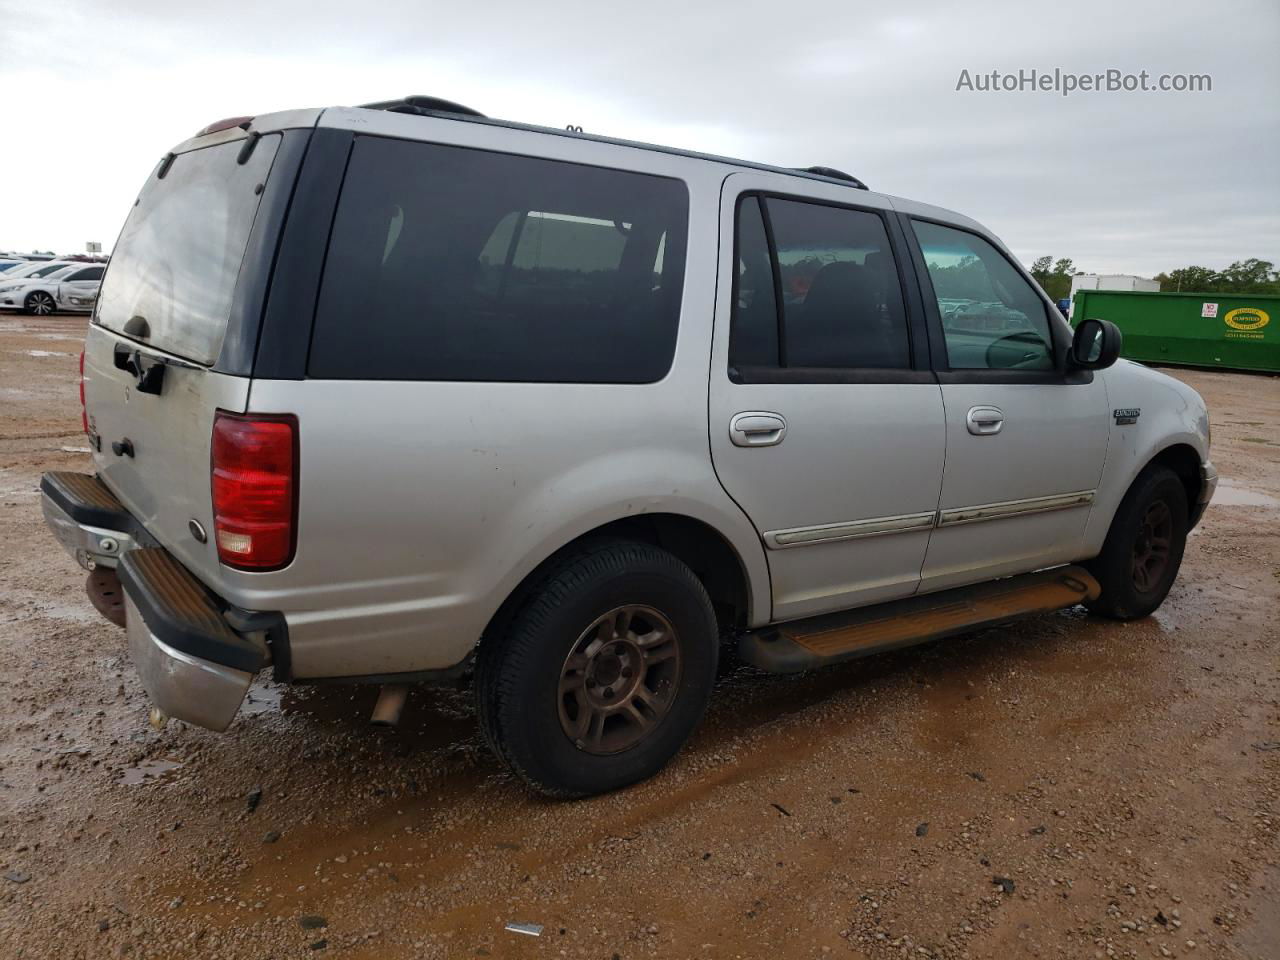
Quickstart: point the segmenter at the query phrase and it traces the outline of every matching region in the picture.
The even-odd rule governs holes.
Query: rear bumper
[[[138,545],[154,545],[154,541],[140,526],[111,492],[95,476],[66,472],[46,473],[41,479],[42,509],[46,523],[55,538],[86,569],[91,571],[98,567],[115,568],[124,553]]]
[[[157,707],[167,715],[215,731],[225,730],[236,714],[254,676],[268,662],[265,637],[250,638],[233,631],[223,617],[219,602],[175,559],[161,547],[130,550],[122,559],[118,570],[125,597],[126,627],[130,654],[145,689]]]
[[[184,566],[150,536],[95,476],[52,472],[42,478],[43,509],[47,524],[57,540],[88,570],[105,567],[116,569],[124,596],[125,624],[130,654],[147,694],[165,715],[216,731],[225,730],[236,714],[254,675],[270,662],[269,651],[274,640],[285,645],[285,621],[279,613],[252,613],[234,608],[208,590]]]

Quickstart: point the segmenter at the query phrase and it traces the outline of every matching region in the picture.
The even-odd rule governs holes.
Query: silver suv
[[[93,603],[122,626],[157,717],[225,730],[259,670],[289,684],[338,679],[384,685],[377,715],[393,722],[406,684],[472,675],[483,731],[497,753],[532,786],[559,797],[609,790],[652,774],[674,755],[702,717],[723,647],[764,671],[798,671],[1079,602],[1113,618],[1143,617],[1161,604],[1177,573],[1185,538],[1216,486],[1202,398],[1170,377],[1122,360],[1117,329],[1087,318],[1074,331],[993,234],[960,214],[872,192],[855,178],[827,168],[785,169],[489,119],[445,100],[411,98],[362,107],[307,110],[215,123],[165,156],[145,183],[114,250],[85,343],[82,391],[96,475],[48,473],[42,483],[48,525],[88,570]]]

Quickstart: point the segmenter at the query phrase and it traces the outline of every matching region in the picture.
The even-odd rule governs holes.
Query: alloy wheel
[[[557,698],[560,722],[565,735],[582,751],[597,755],[615,754],[631,748],[654,732],[673,704],[679,687],[682,658],[676,630],[663,613],[644,605],[624,605],[611,610],[595,620],[577,639],[562,667]]]
[[[1164,574],[1169,562],[1173,532],[1173,516],[1165,500],[1156,500],[1148,506],[1134,542],[1131,567],[1134,586],[1140,592],[1149,592],[1159,583]]]

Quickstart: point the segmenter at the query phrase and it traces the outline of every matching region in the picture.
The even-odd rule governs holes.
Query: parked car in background
[[[409,682],[451,682],[472,669],[480,726],[494,751],[534,787],[561,798],[610,790],[655,773],[702,718],[725,641],[756,668],[790,673],[1076,604],[1127,621],[1160,606],[1177,575],[1184,543],[1216,487],[1205,404],[1193,389],[1154,370],[1120,360],[1116,326],[1088,318],[1073,329],[995,235],[965,215],[883,194],[831,168],[785,169],[489,119],[439,99],[414,98],[350,109],[303,110],[215,123],[165,155],[143,186],[120,236],[85,345],[78,385],[94,473],[50,472],[42,480],[44,515],[55,536],[89,571],[93,604],[125,629],[129,651],[157,713],[219,731],[231,724],[256,673],[269,665],[277,682],[380,682],[379,718],[395,722]]]
[[[31,278],[41,278],[73,264],[67,260],[57,260],[55,261],[22,261],[9,268],[1,275],[6,283],[13,280]]]
[[[68,264],[44,275],[23,278],[9,282],[0,279],[0,309],[20,309],[29,314],[45,316],[57,311],[88,312],[92,310],[105,269],[102,265]]]

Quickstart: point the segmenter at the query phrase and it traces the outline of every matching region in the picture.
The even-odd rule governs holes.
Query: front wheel
[[[56,303],[51,295],[43,291],[35,291],[27,297],[24,306],[26,312],[39,316],[47,316],[53,314],[56,308]]]
[[[545,795],[566,798],[610,791],[653,775],[671,759],[702,719],[715,677],[718,648],[716,621],[706,589],[688,567],[669,553],[645,543],[607,540],[574,553],[554,566],[500,636],[486,638],[480,649],[475,686],[481,723],[489,743],[516,774]]]
[[[1189,524],[1186,491],[1176,474],[1164,467],[1153,467],[1143,472],[1135,481],[1116,511],[1101,554],[1085,565],[1100,583],[1102,590],[1098,599],[1087,605],[1092,612],[1118,620],[1130,620],[1147,616],[1160,606],[1168,594],[1180,568]]]

